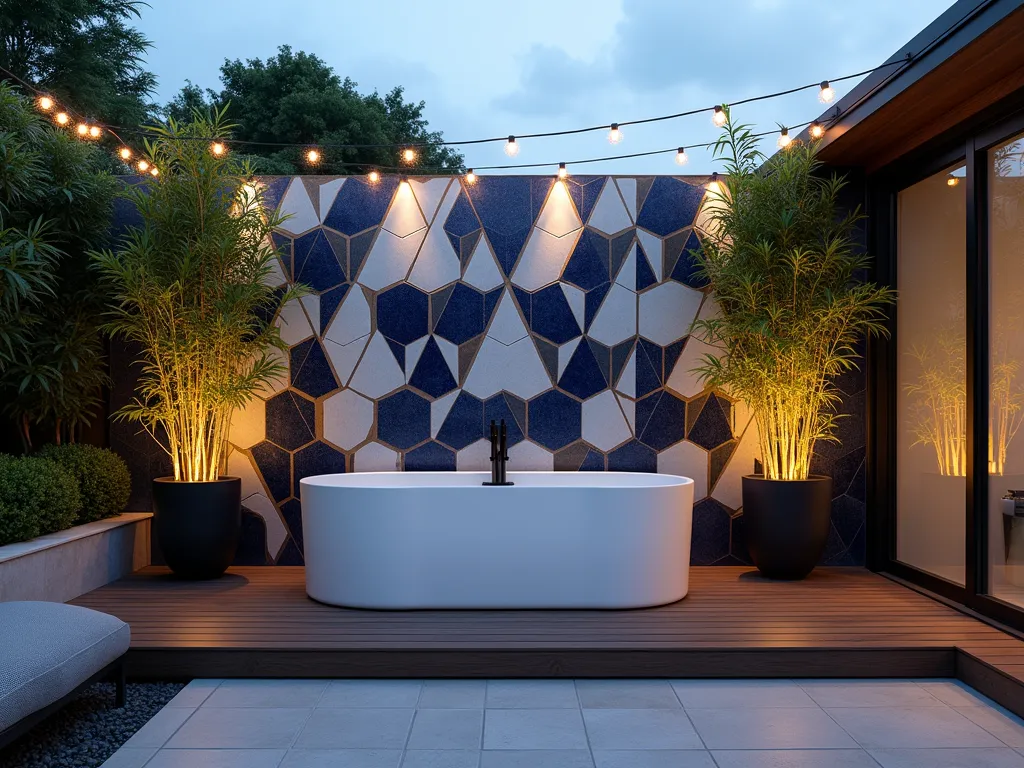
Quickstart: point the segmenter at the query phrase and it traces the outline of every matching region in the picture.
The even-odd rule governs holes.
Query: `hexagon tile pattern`
[[[268,205],[292,216],[273,237],[283,267],[274,280],[302,282],[310,291],[277,320],[290,351],[282,358],[290,372],[231,420],[234,455],[246,458],[247,512],[245,562],[302,564],[300,479],[323,472],[487,470],[489,421],[507,422],[512,470],[665,472],[695,479],[693,564],[747,563],[739,481],[758,461],[757,428],[743,404],[707,389],[691,370],[707,348],[690,330],[694,319],[712,314],[716,306],[694,265],[705,178],[572,176],[563,183],[549,177],[481,176],[471,187],[458,177],[416,178],[409,188],[390,175],[373,185],[361,177],[264,178]],[[865,515],[863,377],[842,381],[849,419],[841,420],[840,445],[830,444],[815,456],[814,470],[836,478],[832,522],[825,562],[844,565],[864,563]],[[111,440],[138,476],[151,476],[160,451],[121,423],[114,423]],[[115,381],[113,406],[132,393],[127,372]],[[130,360],[115,350],[111,370],[128,372]],[[115,228],[132,224],[132,216],[120,207]],[[149,506],[148,487],[131,504],[140,510]]]

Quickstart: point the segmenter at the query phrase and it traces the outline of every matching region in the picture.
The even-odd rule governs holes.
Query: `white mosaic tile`
[[[637,295],[615,282],[604,300],[588,332],[590,337],[608,346],[612,346],[634,336],[637,330]]]
[[[577,212],[573,202],[564,183],[554,183],[535,225],[547,233],[557,238],[561,238],[581,228],[583,224]]]
[[[288,217],[281,223],[278,228],[293,235],[298,235],[318,226],[321,223],[300,177],[294,177],[278,208],[279,213]]]
[[[604,452],[610,450],[631,438],[631,430],[613,392],[609,389],[604,391],[584,402],[582,406],[582,438]]]
[[[589,226],[608,235],[615,234],[633,225],[633,221],[628,212],[615,184],[609,179],[605,185],[592,212],[588,222]]]
[[[691,288],[675,282],[666,282],[639,296],[639,327],[640,335],[660,345],[665,346],[685,337],[689,332],[704,295]]]
[[[374,403],[351,389],[344,389],[327,397],[323,404],[323,438],[346,451],[354,448],[366,439],[374,421]]]
[[[349,384],[351,388],[372,399],[380,398],[405,384],[405,376],[382,333],[376,332],[372,336]]]

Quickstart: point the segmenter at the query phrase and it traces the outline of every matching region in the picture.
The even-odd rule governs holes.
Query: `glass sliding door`
[[[987,151],[988,197],[989,316],[989,493],[989,591],[994,597],[1024,607],[1024,433],[1020,430],[1024,422],[1024,135],[1020,135]]]
[[[966,297],[966,221],[967,198],[966,167],[959,163],[897,193],[897,279],[898,299],[896,339],[897,390],[896,395],[896,556],[899,561],[959,585],[965,585],[967,436]]]

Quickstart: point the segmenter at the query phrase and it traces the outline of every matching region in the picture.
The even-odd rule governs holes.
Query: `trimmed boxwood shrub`
[[[54,462],[40,457],[17,457],[0,455],[0,545],[26,540],[66,528],[74,524],[81,508],[81,497],[76,480],[73,475]]]
[[[125,509],[130,493],[130,474],[126,464],[122,458],[110,450],[86,444],[45,445],[37,455],[55,462],[73,475],[77,480],[82,499],[82,508],[76,523],[86,523],[119,514]]]

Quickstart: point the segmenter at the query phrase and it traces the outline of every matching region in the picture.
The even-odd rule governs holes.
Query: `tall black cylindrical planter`
[[[153,479],[154,531],[166,563],[177,576],[189,579],[210,579],[220,577],[232,563],[239,542],[241,527],[241,479],[236,477],[222,477],[216,481],[202,482],[181,482],[168,477]]]
[[[824,551],[829,531],[833,483],[830,477],[813,475],[806,480],[788,481],[767,480],[760,475],[742,477],[743,517],[748,548],[751,559],[763,575],[771,579],[792,580],[803,579],[814,569]]]

